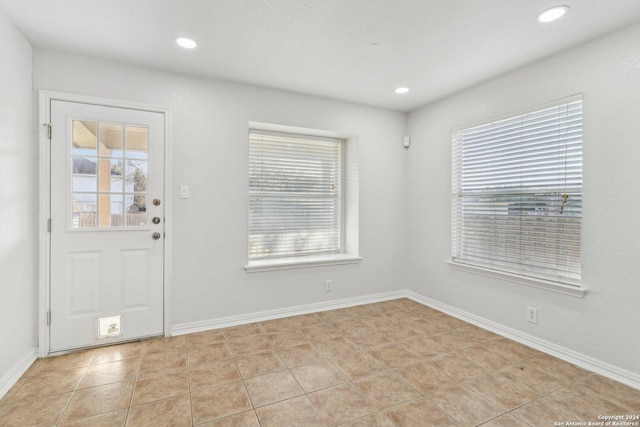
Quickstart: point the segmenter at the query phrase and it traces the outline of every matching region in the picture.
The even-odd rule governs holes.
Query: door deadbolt
[[[152,223],[155,224],[159,224],[161,221],[159,217],[153,217],[152,219]]]
[[[159,206],[161,203],[160,199],[153,199],[153,202],[152,202],[154,206]]]
[[[152,234],[152,238],[155,240],[159,240],[161,238],[161,234],[157,232],[155,232]]]

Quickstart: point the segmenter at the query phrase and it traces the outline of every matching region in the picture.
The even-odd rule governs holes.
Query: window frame
[[[451,134],[452,153],[451,164],[451,209],[450,213],[451,227],[450,234],[451,238],[450,257],[447,263],[454,269],[502,279],[521,284],[574,296],[583,297],[586,292],[581,278],[577,280],[567,279],[555,281],[543,275],[524,270],[517,271],[512,268],[469,260],[465,260],[458,257],[454,250],[456,246],[456,237],[454,229],[462,219],[456,220],[456,192],[452,186],[459,178],[455,173],[460,173],[454,163],[456,160],[454,156],[455,151],[461,149],[456,146],[456,135],[463,131],[491,124],[515,119],[530,114],[534,114],[550,108],[557,107],[579,101],[583,104],[583,94],[577,94],[565,98],[491,119],[481,121],[453,128]],[[582,212],[579,217],[580,223],[580,256],[582,251],[582,242],[584,235],[582,228],[584,214]],[[581,169],[580,182],[580,198],[584,198],[584,171]],[[584,148],[584,125],[582,122],[580,148],[582,153]],[[582,112],[585,105],[581,104]]]
[[[358,159],[358,135],[258,122],[249,122],[247,137],[248,142],[251,131],[281,133],[302,136],[337,139],[341,139],[340,192],[340,249],[339,253],[268,257],[257,259],[249,259],[249,236],[250,206],[249,183],[247,181],[247,247],[246,251],[247,261],[244,267],[246,272],[253,272],[346,264],[359,263],[362,259],[359,254],[359,187],[358,178],[359,174]]]

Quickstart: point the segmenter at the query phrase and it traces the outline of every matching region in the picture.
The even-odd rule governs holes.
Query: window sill
[[[279,258],[264,260],[257,260],[251,261],[244,267],[247,272],[273,271],[277,270],[303,268],[333,265],[350,264],[359,263],[362,259],[361,257],[348,254],[333,254],[331,255],[319,255],[300,257]]]
[[[447,262],[452,268],[475,273],[490,277],[506,280],[519,284],[529,286],[554,292],[581,298],[587,293],[587,289],[577,286],[571,286],[547,280],[524,276],[473,265],[469,264],[465,264],[449,260]]]

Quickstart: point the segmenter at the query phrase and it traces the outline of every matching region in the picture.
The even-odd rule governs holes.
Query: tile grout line
[[[191,426],[195,426],[195,422],[193,406],[193,401],[192,394],[193,392],[191,384],[191,365],[189,361],[188,344],[187,336],[184,339],[185,351],[185,355],[187,375],[187,380],[189,400],[190,415],[191,421]]]
[[[137,368],[129,401],[129,404],[126,409],[126,413],[123,426],[125,427],[129,420],[129,415],[132,403],[133,403],[133,399],[136,389],[139,377],[142,362],[144,343],[143,343],[140,349],[140,355]]]
[[[250,402],[252,407],[251,409],[255,416],[260,426],[262,426],[262,423],[258,416],[256,409],[250,394],[247,389],[245,379],[242,374],[238,365],[237,361],[237,357],[231,348],[230,342],[230,338],[227,332],[223,330],[223,336],[225,337],[225,341],[231,352],[233,361],[239,376],[243,384],[244,389]],[[265,336],[266,338],[266,333]],[[237,414],[232,414],[235,415]]]
[[[82,375],[76,384],[68,401],[56,422],[56,425],[58,425],[62,422],[62,418],[63,418],[72,401],[75,396],[79,386],[87,373],[89,367],[95,356],[95,352],[89,361],[87,366],[84,367],[84,371]],[[88,350],[93,352],[95,350]],[[70,368],[73,369],[75,368]]]

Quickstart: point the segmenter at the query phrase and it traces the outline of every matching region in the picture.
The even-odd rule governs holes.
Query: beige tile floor
[[[168,338],[147,340],[37,360],[0,402],[0,426],[208,426],[363,426],[553,426],[557,423],[598,421],[598,415],[640,415],[640,391],[594,374],[404,298],[396,300]]]

